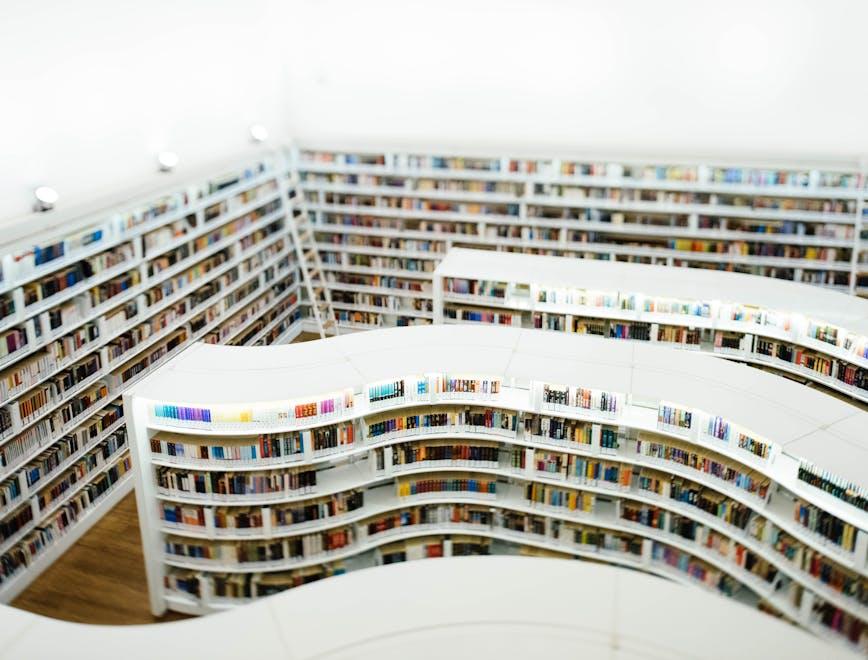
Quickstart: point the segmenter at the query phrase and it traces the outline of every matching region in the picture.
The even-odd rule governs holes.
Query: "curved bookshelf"
[[[868,301],[794,283],[731,273],[692,270],[687,278],[682,270],[656,266],[453,248],[438,266],[434,276],[435,322],[490,324],[542,329],[661,344],[752,364],[839,392],[864,405],[868,401]]]
[[[714,589],[775,612],[823,636],[856,646],[868,644],[868,519],[863,502],[866,412],[763,372],[663,347],[508,328],[439,326],[387,330],[286,347],[240,349],[197,345],[134,387],[126,402],[131,411],[137,485],[152,609],[206,613],[319,577],[402,558],[451,554],[457,538],[459,552],[548,552],[621,564]],[[836,483],[846,479],[853,488],[829,493],[799,478],[807,461]]]

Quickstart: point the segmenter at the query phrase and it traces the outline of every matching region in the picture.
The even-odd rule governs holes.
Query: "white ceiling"
[[[438,0],[405,2],[334,0],[156,0],[140,3],[3,0],[0,13],[0,219],[26,212],[33,186],[54,185],[65,205],[113,194],[119,189],[167,182],[155,173],[155,152],[169,147],[182,157],[177,175],[248,148],[246,129],[252,121],[266,124],[276,139],[292,136],[306,142],[546,152],[553,150],[604,156],[629,155],[766,160],[831,160],[855,163],[868,152],[868,87],[862,74],[864,26],[868,24],[868,3],[857,0],[731,0],[714,3],[685,0],[578,2],[567,0]]]

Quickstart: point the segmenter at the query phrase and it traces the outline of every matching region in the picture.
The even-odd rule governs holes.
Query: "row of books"
[[[549,451],[536,450],[534,454],[534,467],[539,473],[559,475],[563,478],[577,480],[582,483],[600,481],[611,483],[626,488],[630,486],[632,478],[632,468],[616,463],[591,459],[576,455]]]
[[[771,547],[792,562],[801,570],[807,573],[832,589],[858,602],[862,605],[868,605],[868,581],[858,574],[839,565],[820,553],[802,543],[786,532],[776,528],[771,533]]]
[[[454,478],[438,478],[397,481],[397,493],[399,497],[407,497],[422,494],[449,492],[474,492],[490,494],[496,494],[497,481],[491,479],[468,477],[458,477]]]
[[[35,282],[28,283],[22,287],[26,312],[26,307],[48,300],[53,296],[73,287],[83,283],[134,258],[132,243],[125,243],[111,250],[80,261],[64,269]]]
[[[91,512],[131,469],[130,457],[127,455],[80,489],[16,544],[0,556],[0,589],[4,582],[30,567],[42,554],[78,523],[83,516]]]
[[[693,413],[688,410],[681,409],[671,405],[661,404],[658,409],[658,424],[666,426],[672,426],[684,429],[691,429]]]
[[[351,526],[326,531],[264,542],[260,541],[231,542],[199,541],[177,537],[167,537],[164,548],[167,558],[189,558],[199,560],[208,560],[220,564],[238,564],[268,562],[278,562],[282,560],[299,560],[312,557],[350,545],[354,542],[355,534]]]
[[[579,512],[592,512],[594,505],[595,497],[592,493],[588,493],[573,489],[567,489],[559,488],[530,481],[525,487],[525,498],[532,503]]]
[[[825,377],[833,377],[840,382],[858,389],[868,389],[868,370],[838,358],[832,358],[787,341],[773,340],[757,337],[754,353],[759,356],[773,357]],[[576,316],[572,318],[571,330],[578,334],[589,334],[619,339],[651,341],[653,326],[646,323],[623,323],[605,319],[592,319]],[[510,312],[460,309],[448,304],[444,308],[444,316],[448,318],[488,323],[521,326],[522,314]],[[658,325],[656,341],[700,347],[703,340],[702,330],[675,326]],[[744,347],[745,333],[714,331],[714,350],[744,351],[747,356],[753,353]],[[534,313],[534,327],[562,331],[566,329],[564,315],[558,315]]]
[[[502,450],[495,444],[423,444],[401,443],[390,447],[391,465],[406,465],[418,463],[444,461],[463,461],[498,463]]]
[[[800,480],[864,511],[868,511],[868,492],[863,488],[847,480],[822,469],[810,463],[802,461],[797,474]]]
[[[593,410],[613,414],[618,413],[620,406],[620,396],[616,393],[579,387],[573,387],[547,384],[543,384],[542,393],[542,399],[544,404]]]
[[[203,600],[206,592],[213,598],[242,601],[246,599],[271,595],[325,578],[343,574],[346,570],[340,562],[285,571],[261,573],[209,573],[173,568],[166,573],[163,582],[167,593],[177,593]]]
[[[209,408],[203,408],[165,404],[154,404],[153,413],[156,418],[182,422],[209,423],[239,423],[288,421],[292,419],[303,420],[318,416],[333,416],[353,407],[353,396],[350,390],[341,395],[310,402],[298,403],[284,409],[256,411],[249,409],[231,410],[227,409],[213,410]]]
[[[344,184],[330,184],[306,187],[311,194],[315,187],[321,197],[310,200],[344,206],[377,207],[450,211],[515,215],[512,211],[519,199],[527,200],[528,204],[562,204],[564,200],[579,206],[585,203],[603,202],[616,207],[620,205],[654,211],[654,205],[665,205],[667,212],[674,212],[675,207],[684,206],[684,213],[695,212],[696,207],[709,207],[704,213],[724,215],[731,209],[737,213],[744,210],[791,212],[817,215],[819,220],[828,215],[855,216],[857,208],[856,200],[800,196],[793,197],[733,194],[725,191],[669,190],[633,186],[567,185],[556,183],[535,183],[531,186],[502,186],[500,190],[485,190],[478,182],[438,179],[435,185],[431,179],[418,179],[416,190],[395,186]],[[468,198],[478,198],[476,203],[463,203],[458,201]]]
[[[340,289],[354,286],[359,287],[382,288],[411,293],[424,293],[430,295],[431,289],[429,284],[419,279],[387,275],[375,275],[344,272],[328,272],[326,278],[331,288]]]
[[[607,231],[608,215],[588,210],[584,219],[593,224],[592,230],[547,229],[536,227],[486,225],[485,243],[499,238],[497,245],[509,251],[583,258],[607,257],[616,254],[623,260],[645,263],[668,263],[674,265],[740,272],[813,284],[849,287],[852,266],[846,254],[836,256],[834,261],[827,261],[832,253],[810,254],[817,259],[809,259],[807,252],[784,256],[764,256],[745,247],[730,251],[723,242],[715,246],[713,251],[699,245],[685,244],[679,248],[663,237],[656,238],[643,230],[631,236],[622,229]],[[446,249],[446,240],[426,241],[413,238],[383,237],[376,235],[379,230],[364,230],[353,234],[339,233],[325,225],[318,225],[317,236],[322,250],[329,250],[332,245],[349,252],[368,251],[385,256],[391,253],[415,257],[424,253],[432,259],[439,259]],[[574,220],[567,211],[559,209],[555,212],[540,218],[558,221]],[[479,239],[463,244],[459,239],[454,244],[479,248]],[[636,255],[635,248],[645,248],[648,254]],[[542,247],[541,242],[550,242],[554,247]],[[536,243],[532,248],[522,245],[529,241]],[[792,259],[798,259],[802,262],[796,268]],[[720,258],[724,255],[736,261],[725,261]],[[630,250],[622,255],[624,247]],[[762,259],[770,260],[767,266]]]
[[[528,493],[528,499],[550,506],[559,506],[571,510],[589,510],[593,506],[591,497],[579,493],[549,488],[540,484],[530,484],[526,486]],[[490,481],[492,488],[488,489],[475,485],[476,479],[472,477],[447,480],[439,479],[427,479],[404,482],[399,485],[399,494],[404,496],[428,492],[471,491],[494,492],[494,483]],[[545,529],[544,524],[530,516],[515,513],[503,517],[503,526],[509,529],[538,533],[540,529]],[[771,569],[745,549],[736,547],[735,560],[737,564],[759,574],[768,574]],[[673,523],[673,531],[688,538],[698,538],[700,528],[695,526],[695,521],[676,517]],[[728,556],[730,540],[716,533],[707,533],[702,540],[707,546]],[[403,512],[398,514],[390,514],[393,520],[399,518],[404,521],[400,526],[435,520],[422,517],[414,518]],[[759,539],[762,535],[761,530],[754,530],[751,535]],[[477,518],[471,521],[486,525],[486,518]],[[700,495],[695,501],[708,501]],[[301,516],[299,520],[316,519]],[[717,501],[714,506],[720,508],[721,501]],[[721,517],[728,514],[722,508]],[[709,509],[712,504],[703,504]]]
[[[669,441],[659,441],[640,434],[636,447],[636,452],[641,455],[685,466],[708,474],[764,499],[768,492],[769,480],[764,477],[731,465],[726,461],[716,456],[697,451],[690,447],[673,444]]]
[[[856,527],[809,503],[796,499],[794,516],[797,521],[812,531],[828,539],[848,552],[852,552],[856,544]]]
[[[398,416],[378,417],[366,419],[366,436],[374,438],[398,432],[429,428],[454,427],[471,427],[497,429],[516,432],[518,414],[512,411],[488,408],[484,409],[469,408],[457,409],[433,413],[410,414]]]
[[[705,301],[679,301],[641,296],[633,293],[614,292],[607,294],[579,289],[541,287],[537,295],[540,302],[581,306],[591,306],[636,311],[694,316],[751,323],[763,326],[779,328],[791,333],[791,314],[735,304],[723,304],[713,310],[711,304]],[[863,358],[868,354],[868,340],[821,321],[809,320],[803,336],[836,346]],[[444,292],[450,294],[459,283],[462,289],[473,289],[475,295],[503,298],[508,284],[500,283],[500,293],[491,294],[479,287],[487,282],[457,278],[444,278]]]
[[[746,529],[752,513],[751,509],[712,490],[681,478],[642,469],[640,474],[634,475],[631,468],[594,460],[577,459],[565,454],[537,452],[535,456],[538,468],[544,473],[557,472],[586,481],[602,480],[617,483],[628,488],[634,487],[664,495],[663,483],[667,484],[670,498],[707,512],[740,529]],[[299,505],[282,504],[269,507],[274,517],[272,525],[285,524],[283,517],[291,513],[294,523],[325,517],[321,512],[327,510],[344,512],[362,506],[363,496],[356,491],[307,501]],[[474,450],[479,452],[478,460],[498,461],[497,446],[459,446],[444,445],[439,447],[398,447],[395,455],[400,463],[434,460],[446,460],[438,452],[442,449],[454,460],[472,458]],[[530,482],[525,487],[528,499],[534,502],[574,509],[579,501],[584,501],[583,510],[589,511],[594,496],[571,489],[566,489]],[[164,504],[165,519],[171,522],[181,522],[183,511],[195,522],[186,524],[205,525],[201,506]],[[246,524],[224,525],[219,517],[249,515],[244,509],[219,507],[215,509],[216,527],[246,527]],[[402,448],[410,452],[401,462]],[[261,520],[261,509],[256,509],[256,515]],[[611,475],[605,475],[610,470],[615,472]]]
[[[160,509],[162,519],[171,524],[205,529],[207,524],[206,510],[210,510],[213,517],[213,524],[216,530],[230,532],[234,530],[254,530],[264,531],[263,519],[269,516],[272,529],[332,518],[360,509],[364,503],[364,490],[351,490],[325,497],[308,500],[298,504],[284,503],[275,504],[268,507],[224,507],[220,506],[208,508],[204,505],[183,504],[163,502]]]
[[[444,308],[444,317],[448,319],[491,324],[520,327],[521,323],[521,315],[508,312],[498,311],[487,311],[463,308],[457,308],[451,306]]]
[[[808,189],[839,188],[843,190],[860,189],[866,186],[864,176],[859,172],[822,170],[807,168],[778,168],[723,166],[699,164],[643,164],[548,158],[474,157],[419,154],[363,154],[306,150],[301,152],[298,168],[304,176],[314,177],[317,164],[336,165],[348,168],[346,176],[365,176],[353,170],[353,166],[379,167],[388,173],[426,176],[416,170],[437,170],[454,171],[456,178],[465,173],[534,174],[544,177],[568,177],[597,178],[605,180],[623,180],[623,184],[654,182],[713,184],[776,188],[799,188]]]
[[[90,249],[98,243],[123,236],[126,231],[156,220],[191,203],[208,193],[208,187],[185,190],[163,196],[151,203],[121,212],[110,218],[98,221],[90,227],[83,230],[78,230],[61,239],[24,249],[10,256],[15,278],[22,279],[41,267],[85,249]],[[235,183],[243,179],[236,178]],[[252,171],[248,173],[253,177]]]
[[[243,495],[285,493],[309,493],[317,484],[317,471],[309,469],[279,470],[260,472],[201,472],[162,467],[157,467],[155,473],[157,486],[170,492],[209,495]]]
[[[576,420],[538,415],[525,416],[524,421],[525,433],[531,436],[536,436],[548,440],[557,440],[570,442],[581,445],[588,445],[592,444],[593,429],[589,423]],[[614,432],[612,428],[604,427],[601,431]]]
[[[153,437],[150,442],[152,454],[177,458],[218,461],[252,461],[266,459],[297,456],[304,453],[306,446],[316,451],[353,444],[355,431],[353,424],[342,424],[325,426],[302,431],[281,433],[261,434],[255,443],[247,444],[195,444],[182,441],[186,436],[161,434]]]
[[[65,493],[90,475],[99,471],[121,451],[126,448],[126,433],[112,435],[107,438],[98,446],[90,450],[77,461],[67,469],[66,473],[57,478],[37,493],[36,498],[39,510],[43,512],[58,501],[64,498]]]
[[[62,400],[81,383],[87,380],[99,371],[101,367],[100,355],[92,355],[51,377],[48,381],[29,391],[27,395],[19,399],[17,403],[21,422],[25,424],[39,416],[43,413],[43,409]]]
[[[458,504],[440,504],[413,507],[396,511],[364,521],[362,528],[368,538],[390,530],[420,525],[459,523],[491,526],[494,521],[494,513],[488,508]]]

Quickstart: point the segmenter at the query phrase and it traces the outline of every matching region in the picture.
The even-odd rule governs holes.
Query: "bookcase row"
[[[588,479],[606,484],[619,484],[618,471],[625,468],[629,482],[630,460],[657,459],[698,469],[720,479],[713,487],[720,488],[730,484],[744,491],[739,496],[750,504],[762,506],[770,491],[769,480],[749,466],[721,457],[716,451],[703,455],[691,450],[690,444],[677,439],[666,443],[649,440],[658,436],[642,432],[645,441],[626,442],[631,429],[543,415],[524,415],[520,427],[515,429],[516,415],[505,411],[481,409],[437,413],[421,417],[446,419],[459,416],[512,419],[510,428],[460,424],[404,429],[380,435],[368,435],[368,442],[354,442],[361,433],[352,425],[331,425],[308,432],[260,435],[253,444],[227,438],[219,445],[178,442],[185,437],[161,432],[151,438],[151,454],[162,496],[194,497],[198,494],[216,496],[229,503],[241,504],[272,499],[284,500],[307,496],[317,486],[336,493],[345,475],[341,470],[328,470],[317,479],[317,467],[341,455],[351,458],[368,456],[374,478],[434,466],[453,468],[462,466],[550,473],[563,478]],[[790,501],[796,503],[797,521],[847,552],[854,552],[856,527],[791,494]],[[299,464],[312,465],[313,469],[292,468],[288,473],[271,468],[281,464],[295,466]],[[419,419],[418,414],[375,423],[372,429],[388,423]],[[481,440],[494,437],[507,448]],[[315,446],[311,455],[304,450],[311,441]],[[543,449],[555,452],[550,462]],[[251,457],[258,453],[268,457],[260,460]]]
[[[346,174],[356,170],[359,178],[370,175],[425,176],[435,179],[447,179],[458,173],[458,178],[474,181],[522,181],[526,179],[561,178],[566,182],[581,181],[583,185],[607,185],[616,181],[626,187],[645,187],[652,189],[697,190],[799,197],[839,197],[845,199],[865,197],[866,179],[862,173],[841,168],[837,171],[797,166],[792,168],[724,165],[690,164],[585,161],[553,157],[539,159],[496,156],[476,156],[416,153],[390,153],[383,151],[354,152],[308,148],[303,147],[295,152],[295,157],[304,167],[326,172]],[[475,184],[478,190],[491,191],[488,184]]]
[[[336,452],[348,457],[367,451],[373,446],[423,434],[437,434],[448,437],[483,432],[522,441],[534,434],[516,431],[516,415],[552,412],[563,417],[556,424],[582,430],[584,442],[548,439],[552,443],[578,450],[598,449],[612,453],[618,449],[617,434],[625,429],[667,434],[723,456],[741,467],[728,478],[738,487],[752,489],[751,481],[737,475],[755,472],[828,509],[830,501],[818,493],[822,491],[845,504],[838,514],[848,517],[868,508],[863,488],[818,471],[813,466],[780,456],[779,445],[725,418],[663,401],[654,409],[627,403],[627,394],[533,382],[529,390],[503,386],[499,380],[482,377],[458,377],[447,374],[429,374],[373,383],[360,395],[347,390],[319,399],[313,398],[269,406],[194,408],[157,404],[149,407],[150,427],[165,432],[150,445],[149,462],[167,466],[179,465],[208,470],[261,470],[270,466],[328,461]],[[477,408],[478,404],[490,405],[500,399],[506,408]],[[389,409],[403,409],[398,417],[382,411]],[[455,401],[475,406],[463,408],[449,404]],[[439,404],[436,408],[413,408],[422,404]],[[198,438],[183,433],[206,434]]]
[[[799,174],[769,175],[783,170],[697,166],[659,167],[572,163],[562,170],[560,159],[537,161],[496,158],[469,159],[405,154],[364,154],[305,149],[295,153],[301,184],[325,243],[337,240],[350,255],[356,252],[352,245],[387,243],[397,257],[400,251],[427,251],[427,259],[455,244],[517,250],[526,248],[595,257],[729,269],[818,284],[853,292],[868,288],[868,246],[861,238],[865,194],[863,188],[846,189],[807,182],[839,179],[814,170],[799,170]],[[636,176],[639,171],[662,173],[688,170],[710,173],[687,180]],[[613,176],[589,174],[593,171],[616,172]],[[471,164],[484,162],[489,165],[479,170]],[[738,173],[718,177],[710,172]],[[852,173],[861,183],[862,173]]]
[[[568,270],[575,262],[549,257],[482,253],[457,249],[448,256],[434,276],[435,321],[507,325],[639,341],[664,343],[679,348],[690,349],[778,369],[846,393],[859,401],[868,401],[868,337],[819,317],[809,309],[796,311],[717,300],[711,292],[705,300],[649,295],[620,290],[601,291],[576,285],[583,277],[577,272],[575,281],[545,282],[545,270]],[[624,268],[602,263],[581,263],[585,276],[603,280],[607,274],[629,280],[654,279],[657,290],[666,289],[668,280],[672,289],[678,291],[677,276],[658,269],[640,267]],[[499,272],[509,279],[499,280],[470,276],[481,269],[488,275]],[[733,294],[745,282],[732,280]],[[782,288],[782,296],[793,293]]]
[[[480,238],[453,232],[435,234],[403,229],[386,230],[352,226],[353,222],[333,222],[329,215],[317,220],[315,226],[320,251],[335,253],[349,262],[358,255],[404,258],[433,262],[433,268],[453,246],[530,254],[542,254],[619,262],[642,263],[751,274],[817,285],[833,290],[848,291],[850,261],[824,262],[793,258],[748,256],[740,256],[738,252],[690,252],[662,246],[643,245],[630,238],[624,238],[621,243],[603,240],[594,232],[576,232],[570,240],[560,238],[555,234],[540,235],[540,230],[517,232],[500,237]],[[860,286],[859,293],[868,293],[868,280]],[[308,205],[312,212],[316,213],[316,206]]]
[[[207,342],[236,342],[243,339],[242,333],[266,304],[274,300],[287,300],[296,295],[298,284],[292,284],[295,275],[278,280],[276,288],[282,292],[276,295],[273,288],[248,294],[224,314],[204,315],[180,331],[178,342],[167,353],[152,352],[121,374],[129,380],[117,382],[114,386],[100,385],[101,397],[65,426],[55,426],[56,432],[48,428],[44,433],[21,436],[0,447],[0,453],[5,465],[4,474],[9,475],[0,486],[0,553],[10,548],[8,555],[22,556],[22,551],[29,557],[43,551],[53,536],[44,537],[42,542],[35,545],[27,536],[28,531],[48,518],[42,503],[48,496],[70,498],[67,482],[80,477],[79,471],[84,463],[87,438],[104,437],[105,433],[96,434],[95,429],[113,419],[122,424],[123,410],[119,400],[104,407],[106,401],[123,392],[130,384],[182,348],[188,342],[199,338]],[[299,311],[297,297],[287,316],[297,326]],[[12,573],[26,567],[30,560],[17,560],[10,563],[9,569]],[[94,415],[96,422],[77,427],[81,419]],[[7,595],[0,580],[0,595]],[[7,555],[3,554],[0,560],[5,562]],[[118,433],[125,432],[121,425]]]
[[[0,600],[10,601],[133,486],[121,395],[129,387],[195,341],[241,344],[291,340],[301,329],[300,275],[281,192],[283,165],[265,160],[236,168],[212,180],[89,219],[67,222],[52,235],[47,231],[12,241],[2,248],[3,277],[0,286],[0,460]]]
[[[308,196],[308,207],[322,217],[318,231],[333,233],[350,230],[355,236],[389,238],[471,245],[515,245],[516,239],[541,248],[590,250],[605,254],[671,258],[709,264],[734,264],[746,268],[785,268],[837,273],[841,288],[848,285],[853,255],[853,238],[806,239],[796,236],[790,239],[779,237],[766,241],[749,232],[722,228],[733,225],[724,221],[704,223],[709,229],[692,229],[687,226],[674,225],[671,218],[646,218],[603,217],[587,212],[531,207],[527,219],[519,218],[517,208],[493,208],[471,204],[442,202],[421,206],[417,204],[386,204],[381,197],[367,199],[352,195],[334,196],[326,194],[323,201]],[[594,247],[586,248],[585,243],[596,243]]]
[[[799,577],[793,584],[805,584],[817,594],[843,604],[844,609],[865,616],[865,580],[837,568],[826,559],[810,552],[786,563],[782,558],[796,556],[785,539],[773,532],[771,547],[780,554],[778,558],[751,539],[763,534],[762,520],[737,540],[688,518],[629,502],[613,502],[603,497],[592,504],[595,511],[579,512],[535,505],[530,499],[532,490],[544,490],[539,484],[513,488],[519,493],[527,491],[527,498],[503,496],[510,485],[481,478],[474,481],[490,490],[499,490],[496,500],[485,499],[478,491],[462,495],[453,491],[431,498],[409,496],[396,508],[377,515],[370,512],[359,522],[316,532],[300,532],[295,536],[265,540],[223,541],[181,536],[166,536],[164,561],[172,566],[245,573],[281,571],[294,566],[306,567],[327,558],[355,556],[368,546],[401,531],[447,531],[453,523],[477,526],[476,530],[497,529],[545,534],[562,526],[594,527],[597,531],[626,534],[642,539],[648,537],[679,546],[702,557],[718,554],[740,566],[748,555],[752,557],[751,564],[762,564],[766,578],[779,577],[789,582],[801,567],[811,578]],[[428,478],[418,483],[431,483],[445,480]]]
[[[384,241],[359,240],[341,227],[334,236],[337,243],[324,240],[321,233],[319,247],[327,276],[326,282],[334,294],[340,296],[345,305],[354,304],[350,309],[358,309],[357,318],[352,326],[345,314],[339,321],[348,328],[385,327],[397,325],[395,318],[409,319],[411,323],[426,323],[432,308],[431,273],[452,247],[458,245],[476,248],[490,248],[485,245],[452,241],[440,246],[427,242],[399,239]],[[565,257],[573,259],[602,260],[606,263],[627,262],[674,266],[694,265],[673,260],[656,258],[612,259],[606,253],[595,253],[593,243],[588,250],[544,249],[498,245],[494,250],[514,254]],[[541,311],[536,322],[544,327],[566,324],[566,319],[550,318],[558,315]],[[839,381],[846,389],[859,380],[859,375],[841,370],[842,378],[829,381]],[[776,269],[763,274],[776,278],[786,278],[786,272]],[[781,360],[789,360],[786,354]]]
[[[122,359],[112,360],[110,354],[100,351],[81,362],[89,367],[80,371],[86,376],[80,383],[71,383],[68,391],[61,388],[72,379],[64,372],[19,398],[17,404],[7,406],[10,423],[5,436],[9,438],[0,448],[0,465],[7,468],[33,447],[49,441],[58,434],[75,427],[99,401],[124,388],[128,382],[196,338],[206,337],[218,326],[224,325],[223,337],[228,336],[228,329],[240,329],[239,317],[248,322],[251,310],[260,311],[263,305],[295,292],[297,288],[296,266],[287,249],[282,250],[259,266],[251,267],[243,264],[227,270],[193,294],[173,301],[171,324],[126,351]],[[138,328],[134,326],[127,338],[131,340]]]
[[[774,542],[785,542],[791,557],[807,552],[839,574],[864,575],[864,558],[855,556],[857,529],[786,493],[776,491],[773,508],[765,505],[771,494],[767,481],[755,486],[744,477],[729,476],[755,497],[727,497],[726,482],[703,486],[705,469],[720,464],[708,458],[685,472],[693,477],[673,476],[671,464],[688,465],[691,452],[678,443],[664,445],[641,435],[638,441],[621,439],[623,452],[586,457],[549,449],[526,448],[480,439],[487,437],[478,431],[475,440],[448,439],[407,442],[369,451],[365,462],[348,465],[256,473],[199,472],[180,468],[156,467],[159,508],[164,533],[213,539],[277,539],[356,522],[378,511],[390,511],[416,499],[468,496],[534,506],[553,512],[591,513],[608,519],[612,514],[605,505],[600,511],[595,502],[599,495],[605,503],[635,493],[644,504],[652,502],[654,511],[661,512],[658,503],[670,508],[663,514],[692,520],[711,516],[716,530],[738,539],[746,533],[769,544],[772,538],[763,534],[773,529]],[[631,455],[642,454],[645,443],[679,452],[648,467],[640,461],[629,463]],[[803,534],[810,529],[815,542],[810,548],[783,529]],[[494,483],[503,474],[521,482],[519,490]],[[768,509],[776,521],[790,519],[783,527],[772,526],[760,512]],[[250,501],[238,495],[259,494],[260,506]],[[620,441],[612,428],[610,447]]]
[[[197,567],[171,567],[164,578],[166,597],[174,609],[196,614],[218,611],[317,580],[368,567],[399,562],[455,556],[503,554],[580,559],[613,563],[655,574],[740,599],[800,625],[825,638],[855,648],[865,648],[865,623],[816,597],[794,583],[788,583],[754,555],[722,548],[712,536],[686,547],[708,549],[709,560],[698,557],[689,550],[625,532],[618,532],[581,524],[540,518],[495,508],[439,504],[402,512],[395,517],[378,521],[365,533],[367,550],[342,559],[340,545],[349,535],[334,534],[324,542],[335,547],[325,553],[335,557],[324,563],[281,571],[228,573]],[[315,543],[309,541],[286,551],[306,550]],[[166,544],[177,550],[189,546]]]
[[[11,397],[37,383],[59,363],[67,364],[78,356],[76,352],[94,334],[111,335],[120,328],[129,328],[131,320],[146,319],[165,306],[162,302],[212,271],[234,264],[256,265],[251,255],[259,255],[259,259],[279,252],[285,245],[283,212],[272,203],[254,210],[217,230],[214,235],[218,236],[228,229],[236,230],[204,249],[174,260],[172,266],[146,278],[130,290],[120,290],[102,304],[105,314],[101,315],[80,309],[74,302],[55,310],[58,314],[56,325],[45,315],[30,319],[21,326],[8,331],[6,345],[10,344],[10,337],[17,338],[11,349],[4,357],[6,362],[36,355],[25,362],[3,372],[3,394]],[[133,279],[138,280],[139,270],[130,270]],[[43,347],[45,354],[35,353]],[[181,252],[186,252],[186,243]]]
[[[688,535],[704,523],[720,537],[743,544],[792,579],[852,614],[854,606],[840,592],[864,580],[866,547],[856,548],[857,529],[784,491],[752,469],[659,433],[632,434],[621,427],[545,415],[521,416],[507,409],[455,407],[385,411],[363,419],[361,424],[334,423],[298,433],[267,434],[248,439],[159,432],[149,441],[163,539],[173,539],[184,559],[165,555],[166,566],[225,571],[281,571],[299,561],[306,566],[329,560],[333,550],[350,557],[360,551],[367,518],[400,509],[415,501],[463,499],[502,503],[530,512],[592,521],[604,526],[613,520],[660,528],[667,519]],[[373,385],[368,393],[377,403],[425,388],[396,382]],[[667,426],[694,422],[666,407],[658,414]],[[618,410],[608,397],[583,395],[579,400]],[[263,470],[261,465],[294,464],[306,459],[309,465]],[[550,390],[549,398],[565,401],[563,390]],[[363,443],[356,455],[341,456],[340,449],[350,450]],[[722,421],[716,420],[709,429],[721,436]],[[233,548],[242,555],[219,554]],[[811,536],[809,545],[796,538]],[[506,476],[512,484],[497,483]]]

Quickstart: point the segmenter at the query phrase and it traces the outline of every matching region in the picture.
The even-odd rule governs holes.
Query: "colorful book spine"
[[[186,422],[194,422],[211,423],[211,410],[207,408],[201,408],[159,404],[154,404],[154,417]]]

